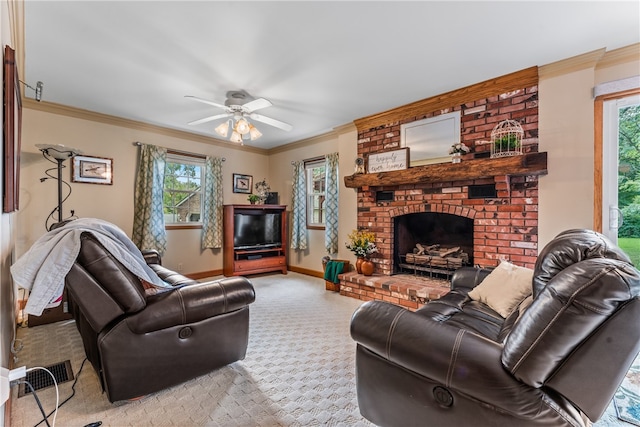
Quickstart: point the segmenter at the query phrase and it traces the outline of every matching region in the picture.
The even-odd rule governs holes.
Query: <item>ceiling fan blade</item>
[[[293,129],[291,125],[281,121],[254,113],[253,113],[248,116],[257,121],[273,126],[286,131],[289,131]]]
[[[220,114],[203,118],[198,120],[193,121],[188,123],[188,125],[196,125],[204,123],[218,119],[232,116],[234,114],[228,113],[222,113],[224,114]]]
[[[186,95],[185,98],[189,98],[199,102],[203,103],[217,107],[224,109],[227,109],[228,107],[222,104],[216,103],[215,102],[204,99],[198,97]]]
[[[251,112],[264,108],[272,106],[272,103],[268,100],[264,98],[259,98],[242,105],[243,108],[248,111]]]

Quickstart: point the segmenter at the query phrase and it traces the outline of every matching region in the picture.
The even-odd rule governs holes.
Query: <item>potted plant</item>
[[[254,204],[260,200],[261,200],[260,196],[255,194],[250,194],[248,197],[248,202],[249,200],[250,204]]]
[[[516,150],[519,146],[519,142],[516,134],[507,134],[498,139],[495,143],[499,147],[499,151],[512,151]]]
[[[518,121],[514,120],[505,120],[496,125],[491,134],[491,158],[518,155],[522,155],[522,139],[524,135],[524,131]]]
[[[346,244],[346,247],[355,254],[357,258],[356,265],[356,271],[360,274],[371,275],[373,272],[374,263],[368,259],[371,254],[379,251],[375,243],[375,233],[365,230],[353,230],[348,236],[349,240]]]
[[[263,203],[264,203],[268,197],[268,195],[270,191],[270,185],[266,182],[266,178],[261,181],[256,183],[255,186],[256,191],[258,198],[262,204]]]
[[[452,163],[460,163],[462,155],[467,154],[470,152],[470,148],[467,146],[462,142],[460,142],[452,145],[449,150],[449,153],[452,157]]]

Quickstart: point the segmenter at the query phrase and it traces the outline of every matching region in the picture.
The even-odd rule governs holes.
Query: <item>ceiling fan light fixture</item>
[[[249,132],[251,140],[252,141],[256,140],[262,136],[262,134],[254,125],[250,124],[249,125]]]
[[[231,135],[230,140],[231,142],[238,143],[242,143],[242,135],[235,130],[234,130]]]
[[[215,128],[215,132],[219,135],[223,137],[226,137],[228,133],[230,125],[230,120],[224,122]]]
[[[241,118],[236,122],[235,131],[242,135],[249,133],[250,129],[250,125],[248,121],[243,118]]]
[[[214,129],[217,134],[225,138],[231,132],[230,141],[242,145],[244,140],[248,140],[255,141],[264,135],[247,119],[250,118],[258,122],[286,131],[290,131],[293,127],[287,123],[260,114],[256,114],[255,111],[272,106],[271,102],[263,98],[255,98],[242,91],[231,91],[227,93],[227,99],[224,104],[217,103],[212,101],[194,96],[187,95],[186,98],[223,109],[224,113],[211,115],[188,123],[190,125],[198,125],[220,119],[225,117],[225,122],[219,125]]]

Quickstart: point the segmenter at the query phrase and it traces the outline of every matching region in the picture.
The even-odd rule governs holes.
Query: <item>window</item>
[[[307,216],[307,228],[324,228],[325,224],[325,174],[326,170],[324,157],[323,159],[305,162],[305,166],[307,187],[307,204],[306,208]]]
[[[200,219],[202,210],[202,192],[204,177],[204,159],[168,153],[165,170],[163,205],[165,221],[166,225],[177,224],[181,224],[201,225]]]

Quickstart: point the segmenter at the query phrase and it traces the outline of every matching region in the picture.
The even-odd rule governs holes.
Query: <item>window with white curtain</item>
[[[307,228],[316,229],[322,229],[325,227],[326,215],[325,207],[326,193],[326,171],[325,158],[305,162],[306,179],[307,187],[306,207],[307,219]]]

